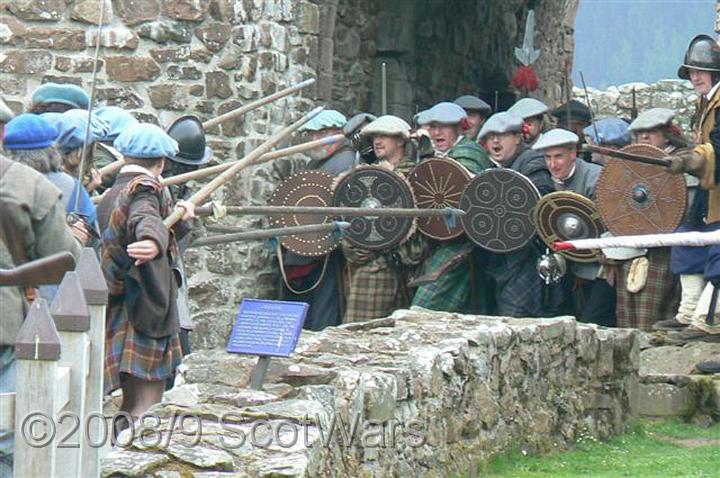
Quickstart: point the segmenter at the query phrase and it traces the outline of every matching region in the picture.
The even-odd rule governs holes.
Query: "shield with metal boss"
[[[272,206],[303,206],[326,207],[331,205],[332,197],[332,186],[334,179],[332,175],[321,171],[305,171],[293,175],[279,185],[272,195],[269,202]],[[334,232],[324,232],[285,236],[280,239],[281,246],[299,255],[315,257],[326,255],[336,248],[338,244]],[[333,219],[329,216],[318,214],[298,214],[287,213],[271,215],[269,217],[271,227],[281,227],[298,226],[329,223]]]
[[[598,238],[606,230],[593,201],[583,195],[570,191],[558,191],[542,197],[534,209],[533,218],[538,234],[548,247],[552,249],[555,242],[581,239]],[[560,254],[575,262],[594,262],[598,260],[600,251],[596,249],[584,250],[561,251]]]
[[[380,208],[414,208],[415,204],[411,189],[407,181],[395,173],[385,168],[376,166],[360,166],[340,178],[334,186],[333,205],[345,207]],[[369,250],[383,250],[393,247],[407,238],[413,227],[414,217],[385,216],[383,217],[343,217],[342,219],[350,223],[350,227],[345,230],[343,238],[353,245]]]
[[[431,158],[424,160],[413,169],[408,176],[408,180],[412,188],[418,209],[439,209],[451,207],[457,208],[460,202],[460,198],[465,187],[471,178],[471,173],[457,161],[449,158]],[[428,237],[442,241],[457,238],[464,233],[461,222],[452,225],[443,217],[417,218],[417,228]]]
[[[616,236],[646,234],[671,233],[678,227],[685,213],[687,201],[686,185],[683,176],[670,174],[664,166],[614,159],[610,159],[603,169],[597,184],[597,205],[601,218],[609,230]],[[666,152],[651,145],[639,144],[631,144],[620,151],[661,159],[666,157]]]
[[[512,169],[488,169],[479,174],[468,183],[461,197],[460,208],[466,212],[461,221],[466,234],[476,245],[493,252],[510,252],[521,248],[528,244],[537,233],[532,220],[532,211],[540,198],[540,194],[534,184],[525,176]]]

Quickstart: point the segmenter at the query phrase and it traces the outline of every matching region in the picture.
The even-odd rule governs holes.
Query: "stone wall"
[[[692,117],[695,111],[695,103],[698,97],[689,81],[673,79],[669,80],[662,80],[649,85],[644,83],[632,83],[600,90],[589,87],[588,94],[592,108],[598,118],[613,116],[629,119],[631,115],[632,103],[632,92],[634,87],[636,107],[639,113],[651,108],[658,107],[674,109],[676,113],[675,122],[684,133],[689,133]],[[575,87],[573,91],[574,98],[586,104],[584,89]]]
[[[217,351],[202,351],[187,357],[183,385],[177,386],[150,411],[163,419],[149,422],[147,439],[136,438],[130,450],[116,449],[104,459],[103,476],[137,476],[163,478],[227,476],[258,477],[307,477],[474,476],[478,461],[516,448],[530,454],[562,449],[581,439],[603,439],[626,430],[634,415],[638,383],[639,351],[638,332],[626,329],[601,329],[566,318],[548,319],[501,319],[430,312],[421,310],[397,311],[391,318],[333,328],[320,333],[303,332],[293,359],[272,359],[263,392],[246,389],[254,358]],[[126,431],[119,442],[130,441]],[[355,435],[348,430],[357,421]],[[339,427],[348,435],[344,442]],[[203,433],[197,434],[199,420]]]

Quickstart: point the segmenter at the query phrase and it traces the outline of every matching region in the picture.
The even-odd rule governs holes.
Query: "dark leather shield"
[[[682,220],[686,210],[687,196],[684,176],[670,174],[665,167],[617,159],[610,159],[604,168],[598,180],[596,193],[598,210],[605,225],[615,236],[628,235],[670,233],[676,229]],[[660,149],[649,145],[634,144],[624,147],[621,151],[657,158],[662,158],[667,155]]]
[[[561,241],[594,238],[599,238],[605,229],[596,206],[593,201],[580,194],[569,191],[558,191],[542,197],[534,209],[533,218],[538,234],[550,249],[556,241]],[[577,251],[561,251],[560,254],[575,262],[596,262],[599,258],[600,250],[579,250]]]
[[[416,203],[418,208],[427,209],[458,208],[463,190],[472,177],[469,171],[458,162],[449,158],[430,158],[424,160],[411,171],[408,178],[415,196]],[[417,228],[428,237],[442,241],[456,238],[464,233],[462,225],[459,221],[455,227],[450,228],[445,218],[441,217],[417,218]]]
[[[490,169],[482,172],[470,181],[463,192],[460,202],[460,209],[465,210],[466,214],[461,219],[465,232],[472,241],[482,248],[495,252],[510,252],[521,248],[528,244],[535,235],[536,230],[532,220],[532,212],[540,197],[538,190],[530,180],[516,171],[508,169]]]
[[[340,178],[335,187],[333,205],[342,207],[383,208],[414,208],[415,206],[411,188],[405,180],[395,173],[385,168],[376,166],[359,166],[351,172]],[[409,234],[413,225],[413,218],[403,217],[350,217],[341,219],[350,222],[350,227],[344,231],[344,238],[353,245],[369,250],[384,250],[392,247],[403,241]]]
[[[332,200],[332,186],[334,179],[332,175],[319,171],[305,171],[293,175],[279,185],[271,197],[269,203],[273,206],[301,206],[326,207],[330,205]],[[280,239],[281,245],[298,255],[314,257],[326,255],[338,246],[333,233],[324,232],[285,236]],[[331,221],[331,217],[322,215],[294,214],[287,213],[268,216],[272,227],[284,227],[327,223]]]

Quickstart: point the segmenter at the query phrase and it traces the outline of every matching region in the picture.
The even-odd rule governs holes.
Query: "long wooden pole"
[[[672,162],[668,159],[651,157],[622,151],[594,145],[587,145],[587,150],[615,158],[637,162],[668,167]]]
[[[338,134],[317,140],[308,142],[266,153],[257,160],[255,164],[259,164],[267,161],[305,152],[320,147],[336,143],[345,139],[345,135]],[[167,178],[163,178],[162,185],[174,185],[184,183],[191,180],[201,179],[224,171],[232,167],[238,161],[229,162],[181,174]]]
[[[188,201],[196,205],[205,201],[212,193],[231,179],[241,171],[251,165],[259,158],[322,111],[324,107],[319,107],[306,114],[296,122],[277,133],[231,167],[216,177],[191,196]],[[169,228],[173,226],[181,219],[184,214],[184,209],[178,208],[169,216],[164,221],[165,226]]]
[[[189,247],[193,248],[203,246],[215,245],[246,240],[260,240],[283,236],[313,233],[319,233],[341,231],[347,228],[350,224],[346,222],[337,221],[333,223],[296,226],[266,229],[262,230],[238,232],[239,233],[224,234],[200,238],[191,243]]]
[[[431,209],[407,208],[370,208],[348,207],[318,207],[296,206],[226,206],[224,211],[230,215],[261,215],[284,214],[321,214],[327,216],[366,217],[432,217],[445,216],[449,214],[466,215],[464,210],[453,208]],[[213,206],[203,206],[195,209],[196,216],[208,216],[213,214]]]
[[[203,128],[208,129],[225,122],[240,116],[252,110],[281,98],[289,95],[315,83],[315,78],[310,78],[268,96],[256,100],[236,109],[209,120],[203,123]]]

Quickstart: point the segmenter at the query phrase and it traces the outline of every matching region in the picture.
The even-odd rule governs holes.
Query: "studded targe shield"
[[[606,230],[596,206],[593,201],[580,194],[570,191],[558,191],[542,197],[534,209],[533,218],[538,234],[548,247],[552,249],[555,242],[580,239],[598,238]],[[572,250],[558,252],[574,262],[596,262],[599,258],[600,250]]]
[[[343,207],[386,208],[414,208],[415,204],[411,189],[406,180],[395,173],[385,168],[377,166],[359,166],[351,172],[340,178],[334,187],[333,205]],[[391,217],[353,217],[341,218],[352,224],[345,231],[343,237],[351,244],[369,250],[385,250],[403,241],[412,230],[414,218],[389,216]]]
[[[484,171],[471,180],[466,187],[461,197],[460,208],[467,212],[461,219],[465,232],[472,241],[482,248],[495,252],[510,252],[521,248],[528,244],[537,233],[532,220],[532,211],[540,198],[540,194],[532,182],[522,174],[510,169],[490,169]]]
[[[332,175],[319,171],[305,171],[293,175],[279,185],[272,195],[269,202],[273,206],[313,206],[326,207],[330,205],[332,200],[332,186],[334,179]],[[287,249],[299,255],[314,257],[326,255],[339,245],[333,233],[311,233],[300,235],[283,236],[279,242]],[[331,217],[322,215],[303,215],[287,213],[268,216],[272,227],[284,227],[327,223],[331,221]]]
[[[408,176],[408,180],[412,188],[418,208],[427,209],[438,209],[452,207],[457,208],[460,202],[460,198],[465,187],[471,178],[470,172],[458,162],[449,158],[430,158],[424,160],[413,169]],[[464,233],[462,225],[459,221],[454,227],[450,227],[446,219],[442,217],[417,218],[417,228],[428,237],[442,241],[457,238]]]
[[[666,167],[616,159],[610,159],[604,168],[598,180],[596,193],[598,210],[605,225],[615,235],[626,235],[671,233],[678,227],[685,213],[687,198],[686,186],[683,176],[670,174]],[[649,145],[634,144],[624,147],[621,151],[657,158],[663,158],[667,155],[660,149]]]

